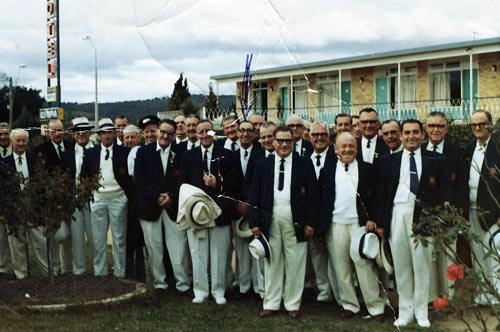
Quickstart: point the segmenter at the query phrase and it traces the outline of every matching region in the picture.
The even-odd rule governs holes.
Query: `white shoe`
[[[227,301],[225,297],[216,297],[215,300],[216,304],[220,305],[224,305],[227,304]]]
[[[412,320],[407,320],[400,318],[399,318],[394,322],[394,326],[398,328],[400,327],[404,327],[408,325],[414,321]]]
[[[195,297],[194,299],[193,297],[192,303],[196,304],[200,304],[205,302],[206,300],[206,298],[200,297]]]
[[[430,328],[431,325],[428,319],[424,319],[420,320],[417,320],[418,325],[421,327],[426,328]]]

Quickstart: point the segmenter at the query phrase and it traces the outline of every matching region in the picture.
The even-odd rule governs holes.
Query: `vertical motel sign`
[[[51,92],[47,94],[47,100],[51,106],[54,102],[56,107],[60,105],[60,70],[59,66],[60,62],[59,60],[60,56],[59,51],[59,17],[58,12],[59,0],[47,0],[47,90]]]

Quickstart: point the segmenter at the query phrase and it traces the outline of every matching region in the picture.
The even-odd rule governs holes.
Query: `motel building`
[[[290,115],[295,114],[312,121],[318,121],[333,124],[336,113],[356,115],[362,108],[371,107],[378,111],[380,121],[391,118],[402,120],[410,118],[424,119],[429,112],[442,111],[451,119],[458,121],[466,121],[474,109],[482,109],[491,112],[494,119],[500,118],[500,38],[491,38],[408,49],[284,66],[261,70],[252,71],[252,86],[250,100],[255,97],[256,101],[252,111],[262,113],[267,120],[285,122]],[[210,78],[215,81],[217,91],[220,84],[236,84],[236,96],[241,95],[244,72],[229,74],[214,75]],[[216,122],[232,110],[210,110],[206,109],[204,116]],[[240,104],[236,97],[237,113],[241,113]]]

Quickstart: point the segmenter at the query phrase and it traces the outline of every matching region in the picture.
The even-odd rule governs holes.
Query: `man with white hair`
[[[27,235],[31,240],[31,244],[36,258],[43,272],[47,275],[48,271],[47,249],[46,238],[44,235],[42,226],[30,227],[26,225],[31,221],[24,221],[24,224],[17,224],[12,226],[13,232],[8,236],[11,255],[11,259],[14,272],[18,279],[22,279],[28,276]],[[28,179],[34,175],[37,158],[36,154],[26,151],[29,139],[29,135],[27,131],[23,129],[15,129],[11,131],[11,142],[13,150],[12,154],[3,160],[14,176],[18,173],[24,178]]]
[[[296,115],[293,115],[288,118],[287,123],[287,127],[291,129],[293,136],[294,143],[292,151],[299,154],[299,156],[308,158],[311,154],[313,150],[312,144],[309,141],[303,140],[304,126],[304,120],[300,117]]]

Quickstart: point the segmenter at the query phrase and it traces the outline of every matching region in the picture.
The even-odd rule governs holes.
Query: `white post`
[[[473,99],[473,59],[472,49],[471,48],[469,56],[470,60],[470,64],[469,69],[470,67],[469,80],[469,93],[470,91],[469,100],[470,103],[469,108],[470,116],[471,116],[474,110]]]
[[[95,80],[95,105],[94,109],[95,113],[95,128],[97,131],[98,127],[98,118],[99,114],[98,109],[98,75],[97,54],[97,50],[95,45],[93,41],[90,36],[86,36],[82,39],[87,40],[88,40],[91,44],[94,50]]]
[[[398,102],[397,106],[398,116],[398,120],[401,121],[401,64],[402,63],[398,62]]]
[[[343,113],[342,108],[342,89],[341,85],[342,81],[342,72],[340,68],[339,71],[339,82],[338,95],[339,113]]]

